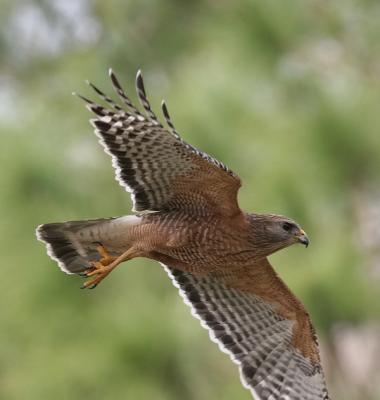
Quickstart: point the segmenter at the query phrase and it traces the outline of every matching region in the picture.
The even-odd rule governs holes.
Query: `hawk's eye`
[[[292,227],[292,224],[291,224],[287,222],[285,222],[284,224],[283,222],[282,228],[286,231],[290,231]]]

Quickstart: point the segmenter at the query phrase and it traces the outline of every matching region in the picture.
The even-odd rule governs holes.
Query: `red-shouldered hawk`
[[[144,257],[159,261],[164,267],[193,313],[209,331],[211,337],[239,366],[242,382],[257,399],[329,400],[320,360],[317,339],[308,314],[303,306],[273,269],[267,258],[270,254],[296,243],[309,244],[309,238],[295,221],[279,215],[248,213],[241,210],[237,202],[237,193],[241,184],[239,177],[223,164],[182,140],[174,127],[164,102],[162,108],[168,129],[161,124],[152,110],[146,96],[141,73],[137,73],[136,84],[138,97],[145,112],[140,112],[126,95],[111,69],[110,76],[114,88],[124,106],[120,106],[93,85],[91,86],[108,106],[104,107],[80,96],[96,116],[91,122],[106,152],[111,155],[118,181],[131,193],[135,215],[105,219],[47,224],[37,227],[37,237],[46,244],[48,253],[67,274],[75,273],[92,278],[84,284],[83,288],[93,288],[119,264],[135,257]]]

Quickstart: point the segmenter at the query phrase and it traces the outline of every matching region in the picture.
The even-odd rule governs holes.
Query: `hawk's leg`
[[[117,259],[117,258],[118,257],[109,255],[109,254],[106,248],[101,244],[100,243],[97,247],[97,250],[99,254],[100,254],[102,258],[98,261],[104,266],[108,265],[112,262]]]
[[[113,262],[118,257],[112,256],[110,255],[107,250],[102,244],[98,244],[96,248],[96,249],[101,257],[98,261],[94,261],[90,262],[92,266],[88,269],[86,270],[82,273],[79,275],[86,277],[93,275],[95,271],[100,270],[105,266],[107,266]]]
[[[94,276],[94,278],[84,283],[81,288],[86,288],[93,289],[115,268],[122,262],[127,261],[140,255],[141,253],[132,247],[118,257],[110,256],[104,246],[100,245],[97,249],[102,257],[99,261],[92,262],[92,268],[86,271],[84,275],[88,277]]]

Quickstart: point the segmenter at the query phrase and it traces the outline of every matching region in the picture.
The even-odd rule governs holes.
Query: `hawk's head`
[[[287,217],[271,214],[250,214],[250,223],[252,231],[252,238],[258,246],[262,247],[265,251],[266,255],[268,255],[296,243],[301,243],[307,247],[309,244],[309,239],[307,235],[297,222]]]

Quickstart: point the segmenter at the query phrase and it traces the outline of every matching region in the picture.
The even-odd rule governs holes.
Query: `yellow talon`
[[[133,248],[131,248],[126,251],[119,256],[118,257],[110,256],[106,248],[102,245],[98,245],[97,250],[102,257],[99,261],[91,261],[91,267],[85,271],[83,275],[88,277],[95,276],[94,278],[84,283],[80,288],[87,288],[92,289],[96,287],[114,268],[118,266],[121,262],[129,260],[142,254],[140,251]]]
[[[101,257],[102,258],[98,261],[104,266],[111,264],[117,257],[111,256],[107,250],[103,245],[99,244],[96,248]]]
[[[88,277],[95,275],[100,274],[104,271],[105,267],[101,262],[92,262],[93,268],[87,270],[86,275]]]
[[[81,288],[95,288],[100,281],[104,279],[111,271],[114,268],[106,268],[118,257],[110,256],[107,250],[103,245],[99,244],[96,248],[101,257],[98,261],[90,261],[91,267],[85,271],[83,275],[87,277],[95,276],[95,278],[85,282]]]

